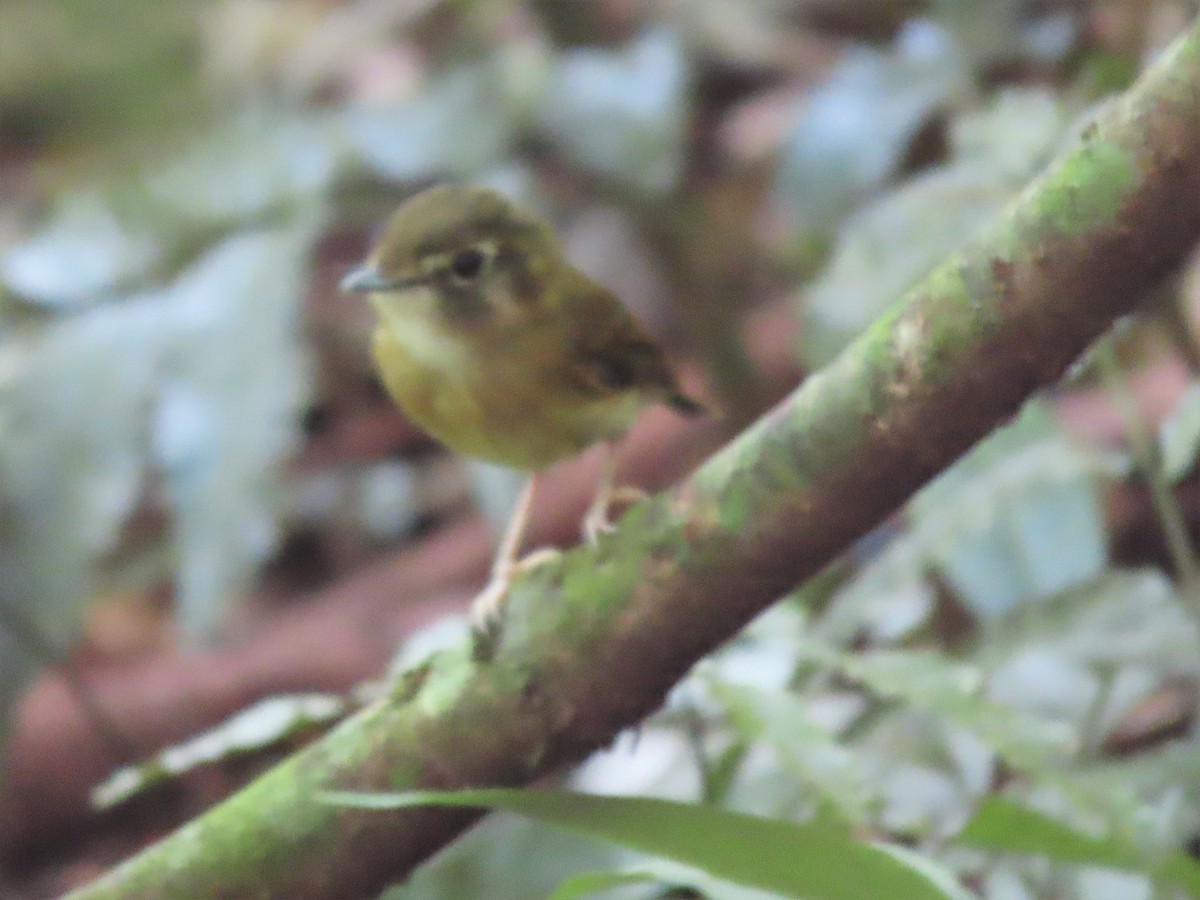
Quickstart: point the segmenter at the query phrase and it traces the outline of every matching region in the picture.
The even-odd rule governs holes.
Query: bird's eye
[[[452,259],[450,265],[450,270],[455,277],[465,281],[473,280],[482,272],[485,262],[485,254],[476,247],[458,252]]]

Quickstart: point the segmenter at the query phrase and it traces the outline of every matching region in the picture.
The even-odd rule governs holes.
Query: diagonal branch
[[[324,806],[318,796],[323,789],[402,789],[521,784],[580,759],[656,708],[672,685],[696,662],[799,581],[815,573],[1018,407],[1033,390],[1056,379],[1087,345],[1182,260],[1200,236],[1200,27],[1197,23],[1126,96],[1109,106],[1049,172],[1033,184],[986,236],[938,268],[836,360],[696,472],[674,496],[658,496],[635,506],[598,550],[580,549],[516,584],[504,636],[490,661],[474,662],[468,647],[439,655],[399,680],[390,698],[371,707],[220,805],[76,895],[80,898],[191,897],[346,897],[372,894],[408,872],[476,819],[477,814],[431,807],[369,812]]]

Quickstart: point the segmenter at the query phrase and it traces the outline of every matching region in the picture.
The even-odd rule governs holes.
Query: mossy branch
[[[836,360],[697,471],[677,492],[638,503],[598,549],[580,549],[516,584],[502,640],[488,662],[473,662],[469,647],[441,654],[399,680],[389,698],[370,707],[218,806],[75,895],[79,898],[252,897],[366,897],[403,876],[475,820],[476,814],[439,808],[369,811],[329,807],[318,796],[326,789],[381,790],[522,784],[582,758],[658,707],[667,691],[692,665],[798,582],[812,575],[1015,410],[1032,391],[1055,380],[1091,342],[1182,260],[1200,237],[1200,29],[1197,24],[1126,95],[1107,107],[1067,153],[1027,190],[985,236],[938,268]]]

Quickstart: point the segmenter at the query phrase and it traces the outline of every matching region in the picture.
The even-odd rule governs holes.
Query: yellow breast
[[[510,335],[505,341],[451,332],[435,318],[421,315],[403,316],[381,310],[383,317],[373,338],[373,354],[387,390],[400,407],[421,427],[454,451],[531,472],[578,453],[596,442],[621,435],[629,428],[644,402],[635,391],[596,399],[582,393],[554,371],[562,354],[542,336]]]

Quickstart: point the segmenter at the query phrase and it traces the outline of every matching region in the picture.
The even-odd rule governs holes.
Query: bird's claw
[[[554,547],[543,547],[532,551],[514,563],[514,572],[527,572],[554,561],[562,556],[562,551]]]
[[[514,577],[553,561],[562,555],[560,550],[552,547],[545,547],[534,551],[494,572],[489,582],[473,600],[469,615],[470,627],[476,643],[476,655],[490,656],[490,650],[499,638],[504,615],[504,609]]]
[[[507,578],[502,580],[493,578],[473,600],[469,615],[472,632],[487,634],[495,630],[502,619],[503,606],[508,594],[510,585]]]
[[[611,507],[618,504],[623,506],[638,502],[648,496],[647,492],[634,486],[624,486],[613,490],[605,496],[598,497],[596,502],[588,509],[583,522],[583,536],[587,543],[593,546],[597,544],[602,535],[613,532],[616,526],[609,516]]]

